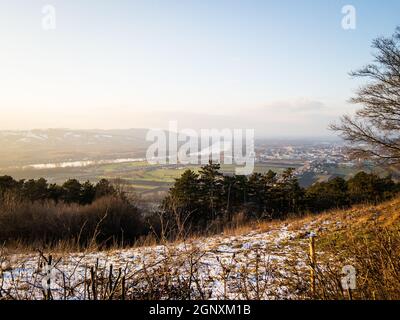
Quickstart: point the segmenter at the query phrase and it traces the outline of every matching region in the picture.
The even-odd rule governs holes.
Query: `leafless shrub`
[[[146,226],[138,210],[126,201],[114,196],[100,198],[91,204],[84,206],[69,204],[49,202],[30,202],[22,201],[10,196],[0,204],[0,241],[8,244],[23,245],[33,248],[50,247],[54,248],[63,246],[78,249],[82,248],[108,246],[121,243],[132,244],[140,235],[145,233]]]

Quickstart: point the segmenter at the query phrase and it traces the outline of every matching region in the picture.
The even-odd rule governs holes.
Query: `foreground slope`
[[[399,244],[400,198],[377,206],[359,206],[351,209],[277,222],[267,222],[231,229],[220,235],[204,238],[197,238],[178,243],[121,250],[77,253],[52,253],[52,262],[49,268],[49,252],[42,254],[8,254],[4,249],[1,257],[0,298],[7,299],[217,299],[295,299],[322,298],[334,299],[359,298],[396,298],[395,292],[400,291],[400,279],[398,275],[400,268]],[[358,273],[357,280],[363,285],[354,290],[354,295],[344,292],[338,284],[344,276],[340,274],[345,265],[354,266]],[[315,269],[317,285],[316,291],[311,295],[309,279],[309,237],[311,233],[317,235],[316,246],[317,265]],[[49,284],[51,290],[43,290]],[[369,261],[366,266],[362,261]]]

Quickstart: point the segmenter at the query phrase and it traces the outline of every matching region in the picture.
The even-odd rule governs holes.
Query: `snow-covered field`
[[[197,298],[208,299],[288,299],[300,297],[301,291],[296,280],[300,277],[307,277],[308,259],[308,233],[319,232],[328,227],[332,222],[326,221],[317,228],[313,222],[294,227],[289,223],[277,223],[265,230],[244,231],[241,235],[220,235],[212,237],[195,239],[182,243],[99,252],[53,254],[51,267],[46,261],[50,253],[1,256],[0,298],[27,299],[43,299],[48,291],[43,289],[49,288],[53,299],[117,299],[121,298],[132,299],[193,299]]]

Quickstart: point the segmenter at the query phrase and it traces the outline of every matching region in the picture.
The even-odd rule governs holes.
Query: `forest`
[[[221,173],[219,164],[210,162],[197,172],[188,169],[177,179],[160,205],[153,210],[145,209],[137,204],[136,199],[127,196],[122,187],[103,179],[95,184],[88,181],[82,183],[75,179],[70,179],[61,185],[50,184],[43,178],[36,180],[16,180],[9,176],[0,176],[0,240],[4,243],[27,243],[39,246],[52,246],[64,242],[80,247],[95,245],[105,246],[120,245],[131,245],[143,237],[154,236],[158,239],[174,240],[196,234],[207,234],[219,232],[222,226],[239,222],[282,220],[289,217],[318,213],[335,209],[344,209],[356,204],[376,204],[394,197],[400,189],[400,185],[389,176],[385,177],[360,172],[347,181],[339,177],[334,178],[326,182],[318,182],[307,188],[300,187],[294,169],[288,169],[281,174],[270,171],[264,174],[254,173],[250,176],[234,175],[225,175]]]

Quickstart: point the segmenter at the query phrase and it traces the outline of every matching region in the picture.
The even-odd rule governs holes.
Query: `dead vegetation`
[[[227,226],[222,234],[209,237],[187,237],[184,242],[165,243],[156,245],[147,239],[149,246],[120,249],[115,248],[104,251],[88,250],[81,252],[58,251],[18,254],[5,248],[0,250],[0,299],[79,299],[90,300],[191,299],[354,299],[400,299],[400,223],[399,219],[400,198],[377,206],[358,206],[346,211],[332,211],[324,214],[282,221],[252,223]],[[342,286],[346,276],[343,272],[345,266],[353,266],[356,272],[356,285],[354,289],[347,289]],[[312,231],[317,234],[315,245],[316,263],[312,265],[308,256],[309,236]],[[311,290],[310,268],[315,274],[315,292]]]

